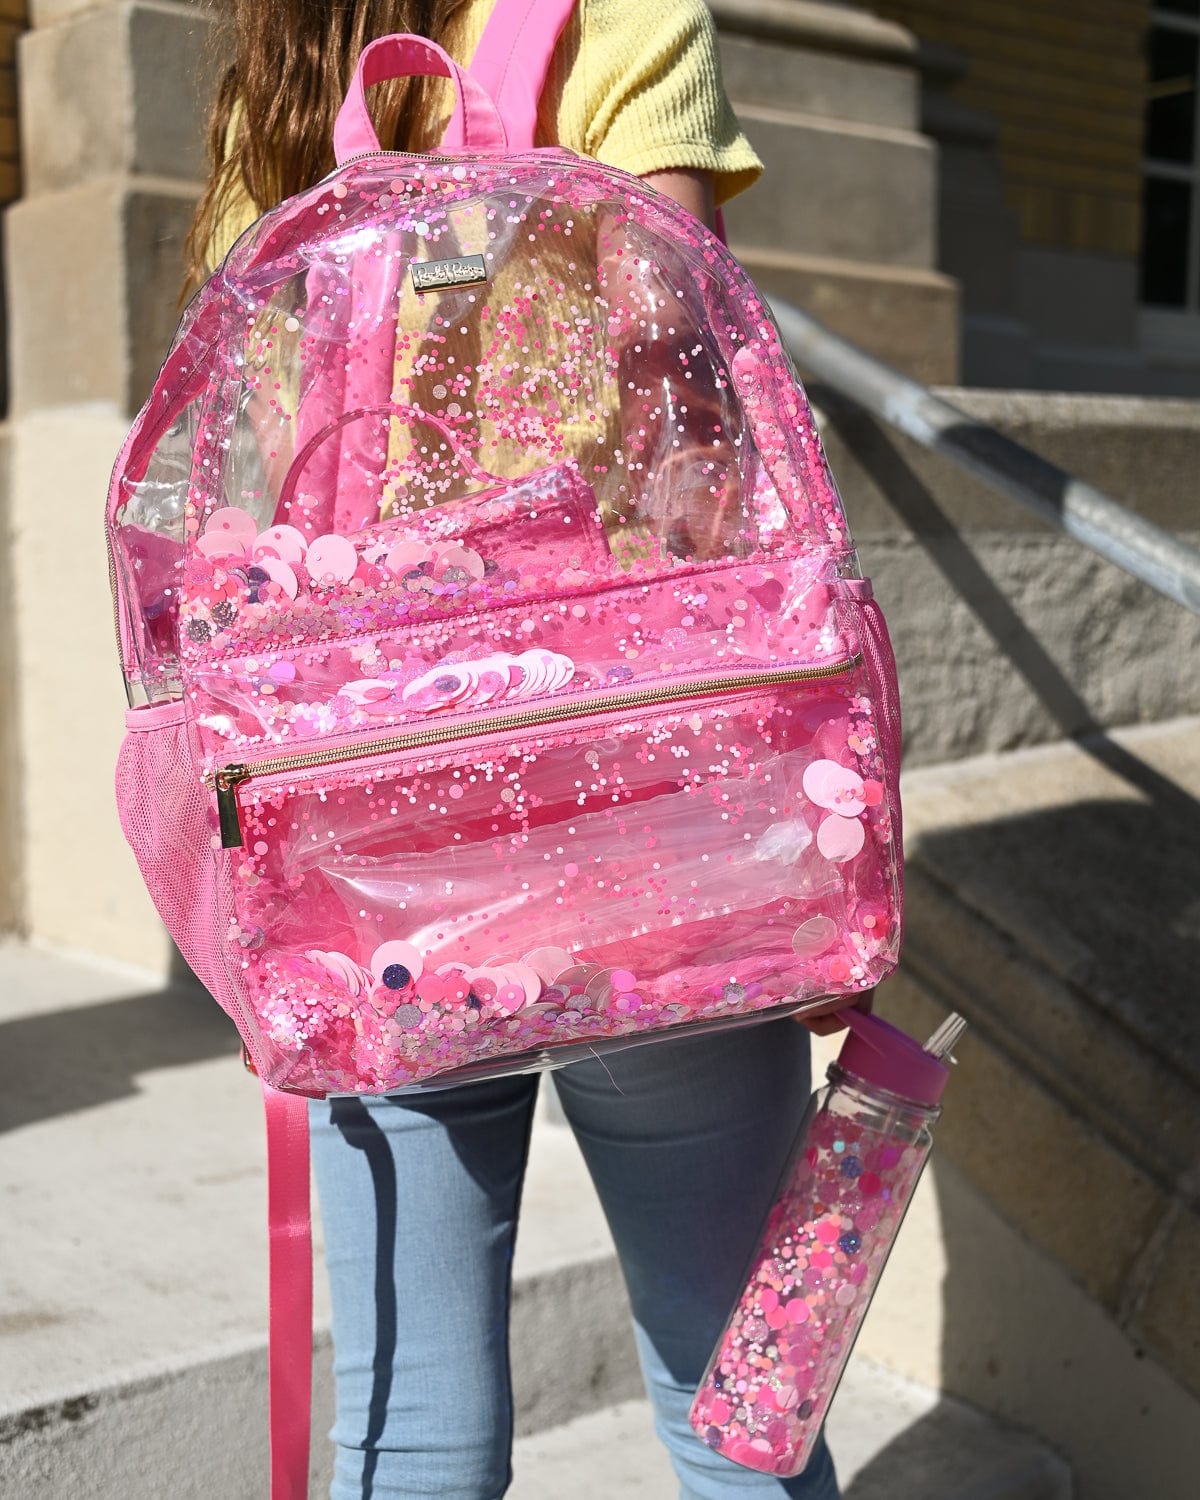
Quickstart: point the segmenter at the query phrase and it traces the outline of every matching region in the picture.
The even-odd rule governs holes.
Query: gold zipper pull
[[[239,848],[243,846],[243,840],[236,786],[250,777],[249,769],[245,764],[234,763],[209,774],[211,783],[216,795],[222,849]]]

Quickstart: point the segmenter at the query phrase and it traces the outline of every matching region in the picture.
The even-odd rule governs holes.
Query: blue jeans
[[[512,1251],[538,1079],[524,1074],[416,1097],[336,1100],[311,1105],[312,1144],[333,1300],[337,1455],[331,1500],[497,1500],[511,1479],[512,1408],[508,1356]],[[680,1481],[681,1500],[768,1497],[838,1500],[837,1479],[823,1443],[803,1475],[787,1481],[751,1472],[714,1453],[697,1438],[686,1419],[691,1399],[734,1298],[809,1091],[808,1033],[786,1018],[706,1037],[661,1041],[565,1066],[555,1083],[611,1226],[632,1304],[638,1349],[657,1427]]]

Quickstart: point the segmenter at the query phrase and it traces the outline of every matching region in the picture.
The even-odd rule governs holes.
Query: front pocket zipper
[[[657,706],[691,698],[750,692],[757,688],[825,680],[845,675],[861,665],[862,655],[857,654],[823,664],[777,668],[675,681],[654,687],[551,702],[524,710],[438,724],[371,739],[245,762],[231,763],[204,774],[204,784],[216,794],[222,849],[243,847],[237,788],[251,779],[450,743],[455,741],[643,707]]]

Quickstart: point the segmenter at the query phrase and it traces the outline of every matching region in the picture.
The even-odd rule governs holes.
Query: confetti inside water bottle
[[[948,1070],[949,1053],[966,1023],[953,1016],[924,1047],[876,1016],[847,1012],[850,1032],[824,1087],[811,1099],[742,1290],[696,1394],[690,1416],[698,1436],[712,1448],[742,1466],[783,1477],[799,1474],[809,1459],[929,1149]]]

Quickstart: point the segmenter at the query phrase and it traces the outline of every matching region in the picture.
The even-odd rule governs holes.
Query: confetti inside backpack
[[[190,965],[237,1024],[279,1130],[292,1136],[289,1179],[299,1196],[303,1096],[398,1092],[549,1065],[628,1043],[749,1021],[871,988],[896,966],[900,936],[899,716],[891,651],[797,380],[763,301],[717,237],[636,178],[533,140],[538,93],[570,0],[499,0],[469,73],[425,39],[387,36],[365,48],[335,130],[336,171],[257,221],[189,305],[157,382],[116,463],[107,509],[121,652],[132,703],[116,781],[122,824],[158,909]],[[456,102],[439,156],[380,151],[364,102],[365,85],[414,73],[449,77]],[[276,1464],[276,1495],[303,1493],[304,1475]]]

